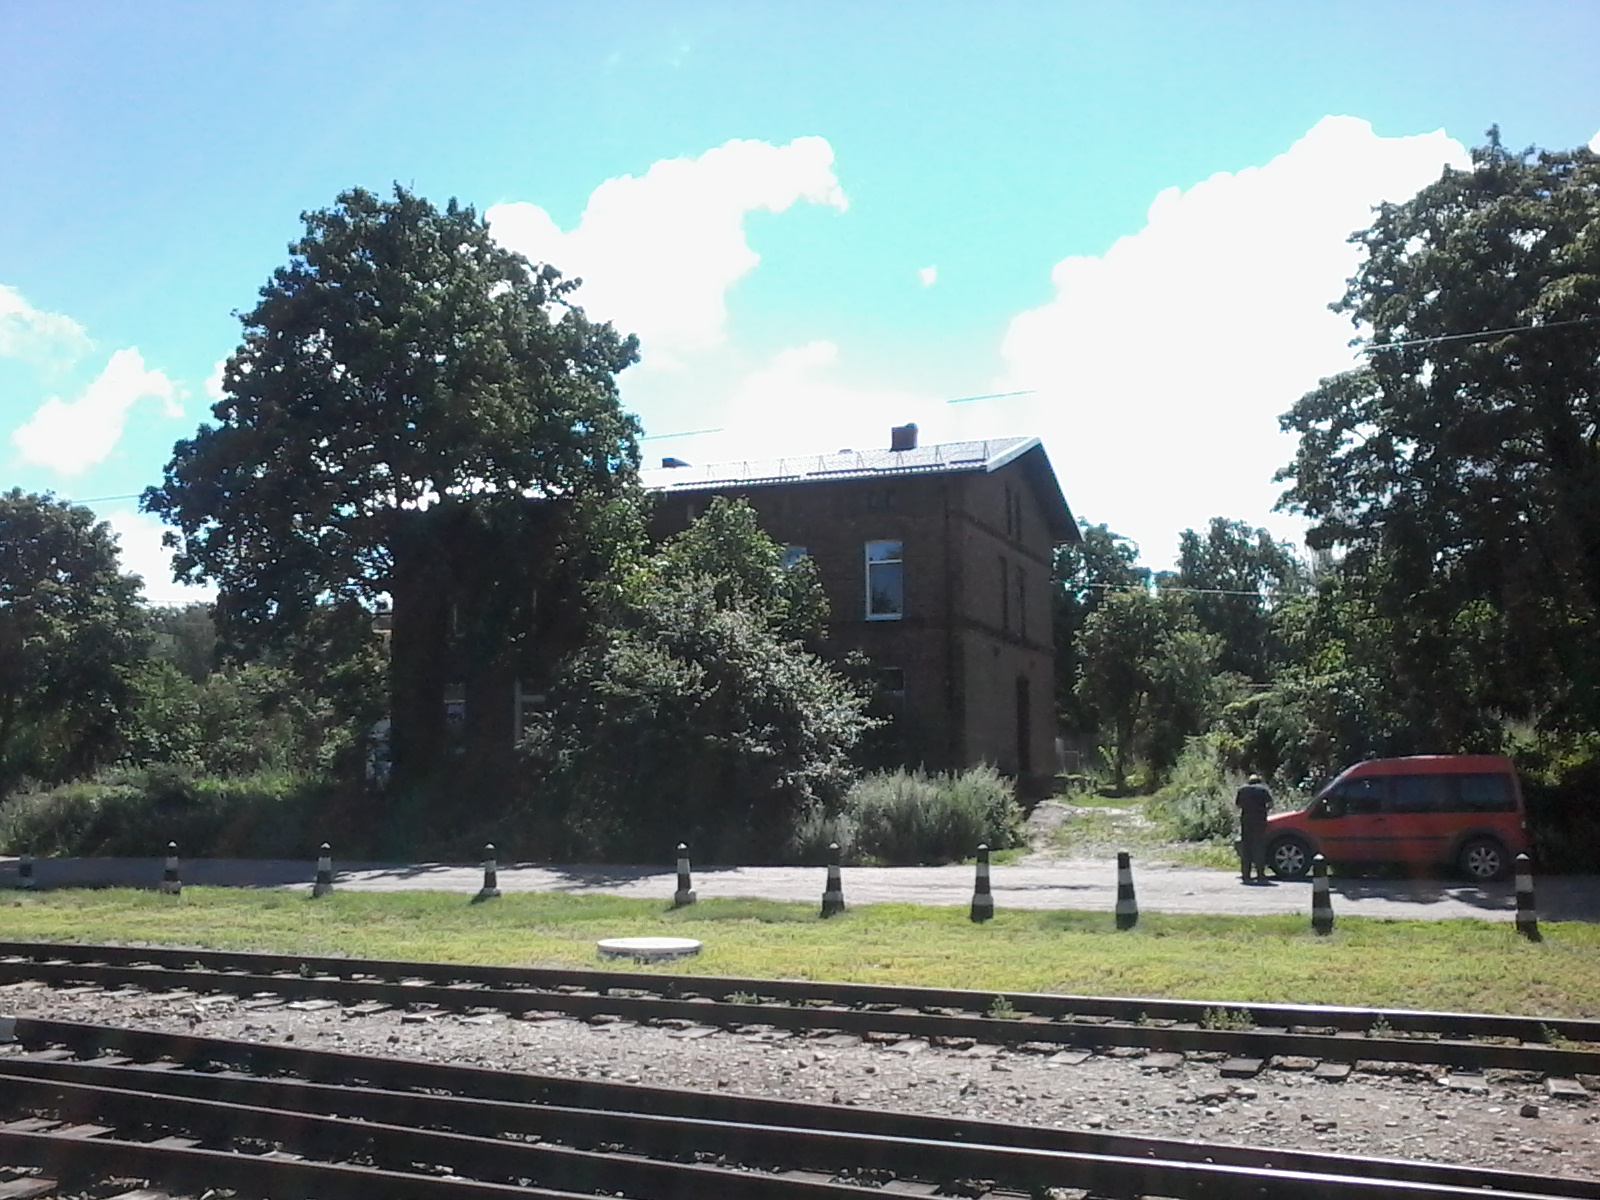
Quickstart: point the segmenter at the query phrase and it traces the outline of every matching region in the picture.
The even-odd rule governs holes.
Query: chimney
[[[909,423],[903,426],[891,427],[891,451],[897,451],[911,450],[917,448],[918,428],[915,423]]]
[[[685,461],[675,457],[662,457],[660,466],[664,469],[684,468],[692,465]]]

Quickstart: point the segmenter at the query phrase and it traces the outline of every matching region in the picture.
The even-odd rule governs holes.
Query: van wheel
[[[1507,851],[1496,839],[1488,837],[1476,837],[1463,844],[1458,854],[1457,862],[1462,874],[1474,882],[1487,882],[1502,879],[1508,874],[1510,865]]]
[[[1275,875],[1282,878],[1303,878],[1310,872],[1312,857],[1311,848],[1304,840],[1296,836],[1285,836],[1277,839],[1268,847],[1267,862]]]

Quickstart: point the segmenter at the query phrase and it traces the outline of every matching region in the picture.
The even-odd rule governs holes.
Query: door
[[[1325,856],[1332,861],[1351,862],[1376,861],[1388,853],[1388,819],[1384,811],[1388,780],[1380,775],[1343,780],[1323,795],[1310,815],[1316,821],[1315,832]]]
[[[1456,776],[1442,774],[1395,775],[1390,782],[1387,848],[1382,857],[1386,861],[1405,863],[1432,863],[1444,861],[1450,857],[1455,833],[1461,826],[1460,817],[1452,812],[1458,805]]]
[[[1031,702],[1029,684],[1027,676],[1019,676],[1016,681],[1016,757],[1018,778],[1032,775],[1031,740]]]

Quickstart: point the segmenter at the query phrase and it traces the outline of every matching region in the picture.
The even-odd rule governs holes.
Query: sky
[[[1040,435],[1075,514],[1134,539],[1150,567],[1170,566],[1180,531],[1224,515],[1298,542],[1303,522],[1273,509],[1294,447],[1277,418],[1321,378],[1351,366],[1353,326],[1328,310],[1358,263],[1349,239],[1379,202],[1405,200],[1500,125],[1507,145],[1600,146],[1600,8],[1590,0],[1483,3],[813,3],[269,2],[0,0],[0,484],[82,501],[111,523],[153,603],[204,595],[172,584],[157,520],[138,511],[136,493],[159,480],[175,442],[206,422],[239,322],[312,211],[354,185],[383,192],[399,182],[441,205],[452,196],[484,213],[499,241],[583,280],[578,303],[641,339],[642,361],[619,377],[622,402],[644,421],[646,466],[668,454],[696,463],[888,445],[889,426],[915,420],[924,442]]]

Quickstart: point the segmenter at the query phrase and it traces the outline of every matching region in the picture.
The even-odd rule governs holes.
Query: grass
[[[555,893],[513,894],[483,905],[456,894],[343,892],[312,902],[300,891],[189,888],[177,899],[125,889],[51,891],[0,902],[0,937],[10,939],[191,945],[212,948],[483,963],[597,966],[593,943],[601,937],[652,934],[696,937],[706,942],[704,954],[670,969],[690,973],[906,983],[1000,991],[1048,991],[1205,999],[1224,1005],[1274,1001],[1452,1009],[1557,1016],[1600,1016],[1600,926],[1578,923],[1547,924],[1539,945],[1518,938],[1508,923],[1474,921],[1400,921],[1342,918],[1331,938],[1315,938],[1302,916],[1230,917],[1146,913],[1130,933],[1114,932],[1111,914],[1001,910],[987,925],[972,925],[964,909],[887,904],[864,906],[823,923],[812,906],[750,900],[709,900],[676,912],[654,901]]]

